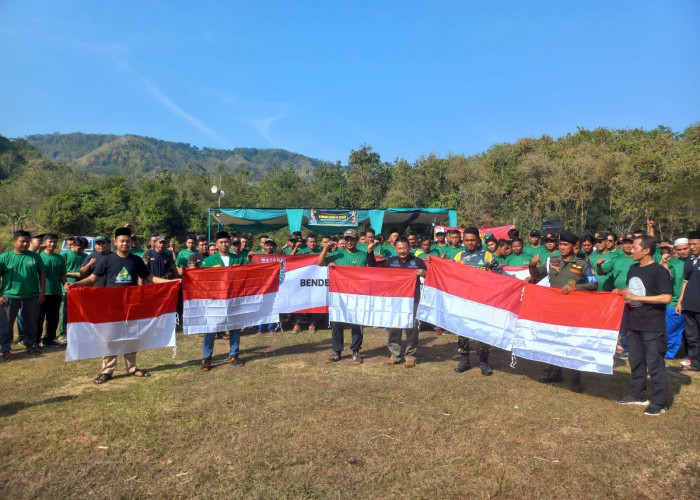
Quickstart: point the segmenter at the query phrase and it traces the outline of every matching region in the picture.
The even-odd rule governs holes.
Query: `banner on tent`
[[[309,217],[308,226],[334,226],[339,227],[354,228],[358,226],[357,213],[355,210],[325,210],[313,208],[309,210]]]

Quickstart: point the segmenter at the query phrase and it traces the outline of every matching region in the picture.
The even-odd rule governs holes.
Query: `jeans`
[[[23,342],[26,347],[36,346],[36,330],[39,311],[38,297],[34,297],[21,299],[15,298],[6,298],[7,302],[6,306],[0,306],[0,348],[1,352],[10,352],[13,334],[13,326],[20,312],[23,318]]]
[[[667,349],[665,356],[666,359],[674,359],[682,343],[684,330],[685,330],[685,319],[683,314],[677,314],[675,311],[675,307],[667,306],[666,313],[666,327]]]
[[[342,352],[344,345],[344,330],[347,326],[351,328],[352,342],[350,347],[352,351],[358,351],[361,349],[363,338],[363,333],[362,326],[358,325],[342,323],[343,322],[331,322],[332,342],[332,347],[335,352]]]
[[[203,359],[210,359],[213,354],[214,343],[217,332],[204,333],[203,350]],[[229,341],[230,349],[229,358],[239,356],[240,333],[240,329],[239,329],[229,331]]]
[[[629,349],[629,361],[631,370],[630,395],[641,399],[646,396],[646,388],[647,370],[651,379],[652,390],[651,395],[651,404],[665,406],[667,401],[668,386],[667,375],[664,360],[664,355],[667,349],[665,332],[646,332],[628,329],[627,333]]]

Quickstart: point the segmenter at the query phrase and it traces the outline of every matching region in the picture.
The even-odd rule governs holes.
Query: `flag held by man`
[[[512,346],[516,322],[521,305],[523,281],[466,266],[448,260],[431,259],[417,312],[418,319],[465,337],[477,340],[509,351]]]
[[[517,323],[513,349],[513,354],[520,357],[572,369],[608,374],[613,373],[613,360],[625,302],[620,295],[608,292],[589,293],[576,291],[563,295],[559,289],[547,288],[527,283],[524,291],[521,311]]]
[[[279,262],[252,265],[193,269],[186,269],[182,278],[183,300],[183,329],[185,334],[207,333],[234,330],[267,323],[275,323],[279,321],[279,315],[273,308],[279,288],[279,278],[281,266]]]
[[[118,355],[151,349],[175,345],[175,333],[178,295],[180,286],[178,282],[141,286],[113,287],[71,287],[67,292],[68,315],[67,320],[68,345],[66,351],[66,361]]]
[[[344,266],[330,266],[329,271],[329,317],[331,321],[367,326],[393,328],[412,328],[414,320],[414,297],[417,277],[414,269],[380,268],[368,268]]]

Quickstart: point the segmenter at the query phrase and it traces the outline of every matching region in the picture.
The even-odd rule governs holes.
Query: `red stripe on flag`
[[[206,299],[227,299],[278,292],[279,286],[279,272],[281,264],[277,262],[261,264],[195,269],[186,269],[182,278],[183,300]]]
[[[322,306],[320,307],[315,307],[296,311],[292,314],[327,314],[328,312],[328,306]]]
[[[625,301],[620,295],[610,292],[594,292],[576,291],[563,295],[559,289],[545,287],[532,284],[526,284],[523,296],[523,302],[519,317],[521,319],[547,324],[574,327],[607,330],[619,330]]]
[[[314,254],[290,255],[280,255],[254,254],[251,261],[254,263],[285,262],[285,272],[312,265],[316,265],[318,260],[318,255]]]
[[[331,266],[329,270],[329,293],[342,293],[360,295],[390,297],[414,297],[417,276],[414,269],[343,266]]]
[[[453,295],[482,304],[510,311],[516,314],[520,312],[523,281],[514,278],[497,274],[461,264],[451,260],[435,258],[431,258],[425,281],[425,286],[429,286]]]
[[[180,282],[174,282],[137,286],[109,287],[72,287],[67,290],[68,315],[66,320],[70,323],[84,322],[95,323],[103,323],[138,320],[156,317],[164,314],[176,312]]]

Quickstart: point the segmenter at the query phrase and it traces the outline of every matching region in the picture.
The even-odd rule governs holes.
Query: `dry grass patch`
[[[535,381],[543,367],[520,359],[512,370],[508,353],[493,353],[494,377],[482,377],[478,370],[454,374],[456,338],[422,333],[419,364],[415,369],[386,365],[386,335],[380,330],[366,329],[363,366],[354,366],[348,358],[330,365],[324,362],[330,351],[329,331],[242,337],[242,369],[226,364],[227,341],[216,342],[214,370],[200,372],[201,336],[178,337],[177,359],[168,348],[139,354],[138,365],[151,371],[151,378],[118,377],[102,386],[91,384],[101,361],[63,362],[63,353],[52,353],[37,359],[23,359],[0,365],[0,404],[3,496],[10,498],[84,498],[185,497],[300,498],[653,498],[693,498],[698,490],[698,375],[669,370],[674,403],[670,411],[659,418],[643,417],[643,408],[618,406],[612,401],[626,391],[630,371],[621,366],[612,377],[584,374],[585,394],[570,393],[567,384],[544,386]]]

